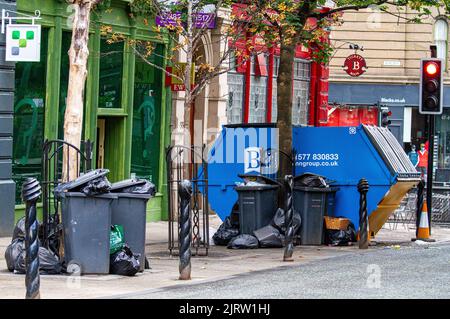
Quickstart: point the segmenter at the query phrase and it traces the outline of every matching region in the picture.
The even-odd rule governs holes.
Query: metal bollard
[[[294,235],[293,218],[293,177],[294,176],[290,175],[285,176],[286,192],[286,204],[285,223],[286,229],[285,244],[285,248],[284,252],[283,261],[293,261],[292,255],[294,250],[293,239]]]
[[[359,181],[358,186],[358,191],[360,194],[360,203],[359,218],[360,216],[359,225],[359,249],[368,249],[369,244],[368,233],[369,232],[368,227],[367,199],[367,195],[369,188],[369,184],[367,180],[363,178]]]
[[[26,275],[25,279],[26,289],[26,299],[40,299],[40,285],[39,262],[39,256],[38,223],[36,217],[36,203],[41,194],[41,187],[38,181],[33,178],[27,178],[22,187],[22,200],[26,203],[25,222],[25,241],[26,257],[25,261],[26,269]]]
[[[191,244],[192,238],[191,229],[190,206],[190,202],[192,194],[192,187],[191,182],[187,180],[183,180],[179,185],[178,193],[180,198],[180,207],[181,211],[180,216],[180,248],[179,255],[180,259],[179,270],[180,274],[179,279],[182,280],[191,280]]]
[[[424,196],[425,182],[422,178],[418,185],[417,195],[416,208],[416,237],[417,239],[420,222],[422,212],[424,204]]]

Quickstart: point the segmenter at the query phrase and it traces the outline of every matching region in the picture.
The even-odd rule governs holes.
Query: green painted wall
[[[88,74],[85,95],[84,126],[84,139],[96,142],[97,138],[97,118],[108,118],[106,130],[109,138],[105,146],[105,166],[111,171],[108,177],[111,181],[115,181],[130,177],[131,161],[131,150],[135,67],[136,57],[126,45],[123,56],[122,94],[119,108],[99,108],[99,89],[101,26],[106,25],[112,26],[115,32],[121,32],[133,39],[144,40],[160,43],[164,46],[164,54],[167,55],[169,43],[169,36],[163,37],[152,32],[152,19],[141,17],[132,17],[129,13],[129,0],[106,0],[91,14],[91,31],[89,43],[90,56],[88,64]],[[46,83],[44,139],[55,139],[62,124],[60,111],[61,71],[61,47],[63,32],[71,30],[68,21],[73,12],[65,0],[17,0],[17,7],[19,12],[33,14],[36,9],[40,10],[42,19],[38,22],[49,30]],[[170,129],[171,95],[164,85],[164,77],[162,77],[161,108],[161,119],[160,132],[161,140],[159,162],[158,195],[148,203],[148,221],[167,219],[167,206],[164,149],[170,142]],[[23,208],[19,204],[16,208],[16,219],[23,214]],[[162,68],[168,60],[164,58]]]

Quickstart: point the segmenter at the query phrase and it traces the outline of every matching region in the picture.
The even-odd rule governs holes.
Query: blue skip
[[[295,174],[300,175],[307,172],[321,175],[334,181],[333,185],[340,188],[336,195],[335,208],[332,216],[349,218],[357,228],[359,224],[359,194],[356,187],[361,178],[366,178],[370,185],[367,207],[369,216],[369,228],[371,233],[376,234],[399,205],[406,193],[418,184],[420,176],[396,139],[388,129],[362,125],[358,127],[294,127],[293,132],[293,147],[295,151]],[[256,173],[275,178],[277,174],[277,159],[272,156],[278,148],[277,130],[274,124],[261,124],[259,125],[234,125],[224,126],[223,130],[210,151],[208,160],[209,198],[211,209],[217,213],[222,220],[229,215],[238,198],[235,190],[236,182],[242,181],[237,175],[242,174]]]

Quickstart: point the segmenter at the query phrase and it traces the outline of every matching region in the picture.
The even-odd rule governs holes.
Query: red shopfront
[[[228,73],[228,97],[227,112],[228,124],[251,123],[272,123],[277,121],[277,83],[280,49],[275,47],[267,48],[258,37],[247,34],[245,39],[235,45],[237,50],[246,50],[245,44],[248,40],[252,41],[257,53],[252,55],[248,62],[243,63],[240,57],[232,56],[230,60],[231,69]],[[311,60],[312,51],[302,46],[298,46],[296,50],[295,59],[293,66],[293,96],[292,115],[293,125],[303,125],[320,126],[327,125],[328,115],[328,86],[329,70],[327,65]]]

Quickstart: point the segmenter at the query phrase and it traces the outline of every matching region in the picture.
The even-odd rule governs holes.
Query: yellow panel
[[[400,181],[393,185],[390,189],[388,193],[379,204],[377,208],[369,217],[369,228],[371,233],[377,234],[378,232],[386,222],[394,211],[400,207],[400,204],[405,195],[414,187],[418,185],[418,181]]]

